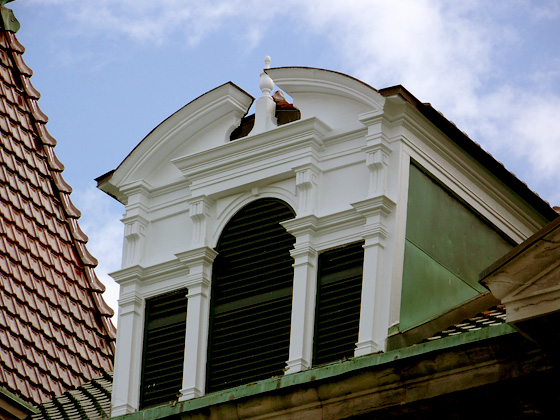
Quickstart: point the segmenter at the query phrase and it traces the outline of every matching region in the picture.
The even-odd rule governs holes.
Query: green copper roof
[[[337,362],[298,373],[262,380],[257,382],[209,394],[200,398],[158,406],[122,416],[112,418],[111,420],[154,420],[163,419],[169,416],[177,416],[190,411],[246,397],[255,396],[279,389],[286,388],[324,379],[328,379],[362,369],[391,363],[396,360],[400,360],[444,349],[449,349],[466,344],[514,333],[514,329],[507,324],[501,324],[490,328],[484,328],[454,336],[448,336],[436,341],[431,341],[387,352],[364,356]]]

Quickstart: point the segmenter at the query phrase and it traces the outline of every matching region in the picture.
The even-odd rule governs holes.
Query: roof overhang
[[[423,103],[410,93],[407,89],[400,85],[380,89],[379,92],[384,98],[399,97],[411,105],[452,141],[477,161],[520,197],[528,203],[543,216],[549,221],[554,220],[558,215],[551,206],[528,187],[525,183],[520,180],[491,155],[482,148],[479,144],[472,140],[453,123],[446,118],[428,103]]]
[[[557,326],[560,319],[560,216],[511,251],[480,274],[480,283],[489,289],[506,307],[506,321],[534,340],[545,347],[556,345],[560,339],[560,333]]]
[[[198,133],[225,119],[230,119],[222,143],[229,139],[229,135],[237,126],[253,102],[254,98],[233,83],[228,82],[198,97],[173,114],[161,123],[140,142],[115,170],[97,178],[99,188],[122,202],[127,199],[119,193],[121,186],[143,179],[145,175],[152,171],[177,148],[182,144],[187,142]]]

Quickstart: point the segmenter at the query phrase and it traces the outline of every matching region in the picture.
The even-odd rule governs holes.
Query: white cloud
[[[268,30],[283,33],[288,27],[291,37],[321,36],[338,55],[337,70],[347,72],[377,87],[402,84],[421,100],[431,103],[493,153],[527,163],[535,179],[548,180],[556,175],[555,163],[560,147],[557,126],[560,97],[559,92],[545,92],[544,86],[558,85],[560,77],[557,67],[560,57],[557,50],[542,54],[545,59],[531,61],[532,50],[541,47],[523,37],[541,24],[560,19],[560,7],[556,1],[542,1],[537,4],[526,0],[488,2],[480,0],[449,2],[438,0],[405,0],[389,2],[382,0],[324,0],[318,8],[316,3],[291,0],[281,2],[250,0],[202,0],[198,2],[187,2],[180,0],[101,0],[94,2],[75,0],[32,0],[37,5],[57,5],[87,32],[122,34],[136,41],[161,43],[181,39],[193,48],[212,35],[226,30],[245,40],[246,49],[255,48]]]
[[[430,102],[497,157],[516,163],[520,177],[547,190],[546,195],[550,200],[560,199],[557,186],[558,176],[557,164],[560,160],[560,94],[546,89],[560,76],[555,65],[560,58],[559,51],[553,51],[534,73],[526,74],[520,68],[528,63],[507,59],[508,55],[516,56],[521,45],[517,23],[503,16],[507,6],[499,2],[493,9],[487,2],[474,1],[457,3],[430,1],[371,2],[327,0],[320,9],[309,8],[305,17],[314,32],[326,34],[344,59],[345,70],[379,88],[401,83],[422,101]],[[516,13],[529,20],[558,17],[557,5],[549,3],[533,10],[532,3],[518,2]],[[531,54],[530,48],[539,48],[533,45],[524,53]]]
[[[182,0],[99,0],[94,2],[78,0],[30,0],[38,6],[47,7],[57,6],[73,21],[78,23],[83,35],[94,31],[109,36],[117,36],[124,35],[134,40],[149,43],[161,44],[173,39],[182,39],[192,46],[196,46],[206,37],[219,31],[234,20],[239,21],[237,28],[239,35],[253,44],[255,39],[260,39],[255,30],[261,23],[266,21],[288,9],[292,0],[281,3],[277,2],[268,2],[263,8],[263,2],[256,0],[202,0],[195,2],[186,2]]]

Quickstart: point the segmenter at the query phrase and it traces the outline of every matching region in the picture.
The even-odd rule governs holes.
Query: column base
[[[181,395],[178,400],[179,401],[183,401],[192,399],[203,396],[205,394],[197,388],[193,387],[194,388],[190,388],[182,389],[180,390]]]
[[[301,358],[298,359],[292,360],[291,360],[286,363],[285,374],[297,373],[298,372],[304,371],[310,368],[311,367],[311,363]]]
[[[356,343],[355,354],[354,352],[355,357],[376,353],[383,352],[384,350],[384,346],[381,346],[373,340],[367,340],[369,341],[360,342]]]
[[[137,407],[133,407],[132,405],[125,403],[121,404],[112,405],[111,416],[112,417],[120,416],[132,413],[137,411]]]

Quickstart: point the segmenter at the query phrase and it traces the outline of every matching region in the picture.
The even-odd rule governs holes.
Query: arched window
[[[211,392],[282,374],[289,354],[293,276],[293,260],[289,254],[296,239],[286,231],[280,222],[296,217],[293,211],[286,203],[276,199],[267,198],[254,201],[243,208],[229,221],[221,235],[216,249],[218,254],[213,267],[212,290],[206,391]]]

